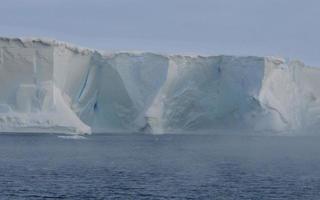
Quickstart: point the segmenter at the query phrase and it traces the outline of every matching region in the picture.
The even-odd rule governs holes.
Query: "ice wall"
[[[130,133],[134,132],[173,133],[258,132],[262,131],[282,133],[298,133],[302,130],[316,133],[320,119],[320,90],[318,90],[320,69],[305,66],[297,61],[288,63],[282,59],[270,57],[200,56],[162,55],[151,53],[116,53],[106,54],[93,50],[79,48],[68,44],[49,40],[0,38],[0,132],[51,132],[74,133],[109,132]]]
[[[260,108],[257,101],[264,72],[264,59],[255,57],[241,57],[223,56],[201,57],[170,56],[169,70],[167,75],[167,79],[153,104],[149,109],[148,116],[153,127],[159,132],[211,131],[212,129],[247,128],[252,127],[252,119],[248,118],[251,113]]]
[[[0,41],[0,106],[0,132],[52,132],[75,133],[81,133],[90,132],[90,127],[83,123],[72,109],[64,94],[69,91],[59,85],[62,82],[56,78],[54,60],[54,52],[55,50],[53,46],[39,41],[22,41],[18,39],[10,39],[2,38]]]

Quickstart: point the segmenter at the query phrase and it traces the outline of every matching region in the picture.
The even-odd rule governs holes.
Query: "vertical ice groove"
[[[86,74],[85,77],[84,81],[82,85],[78,95],[77,101],[78,103],[81,99],[84,91],[87,85],[88,80],[91,69],[91,67],[88,68],[90,69],[88,69]]]
[[[3,48],[0,48],[0,64],[3,64],[4,62],[4,57]]]
[[[34,49],[33,54],[33,69],[34,83],[36,85],[38,85],[38,76],[37,78],[38,74],[37,57],[37,53]]]

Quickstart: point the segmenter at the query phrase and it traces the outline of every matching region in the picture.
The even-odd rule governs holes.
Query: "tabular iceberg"
[[[248,131],[253,132],[264,131],[281,133],[306,132],[315,132],[320,126],[320,69],[309,67],[298,61],[288,62],[280,58],[270,57],[202,56],[163,55],[151,53],[131,53],[121,52],[105,54],[94,50],[80,48],[64,43],[51,40],[31,39],[0,38],[0,132],[52,132],[76,134],[107,132],[127,133],[136,132],[165,133],[178,133],[199,132],[212,133],[222,131]]]

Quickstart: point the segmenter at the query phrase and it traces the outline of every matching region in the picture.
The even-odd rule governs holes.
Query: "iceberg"
[[[224,55],[208,56],[167,55],[145,52],[141,53],[125,52],[106,53],[95,50],[77,47],[70,44],[53,40],[32,38],[26,39],[1,37],[0,42],[0,132],[34,132],[80,134],[101,133],[131,133],[142,132],[158,134],[165,133],[201,133],[234,132],[262,132],[285,133],[316,132],[320,125],[320,69],[307,66],[299,61],[287,61],[281,58],[273,57],[241,56],[230,56]]]

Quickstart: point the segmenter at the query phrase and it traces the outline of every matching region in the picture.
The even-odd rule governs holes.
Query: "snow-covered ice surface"
[[[52,40],[34,39],[0,38],[0,132],[39,132],[81,134],[96,132],[130,133],[137,132],[164,133],[196,133],[233,132],[260,132],[292,134],[303,132],[315,133],[320,125],[320,69],[309,67],[298,61],[289,62],[281,58],[269,57],[202,56],[164,55],[152,53],[115,52],[106,54],[99,51],[76,47],[72,45]]]

